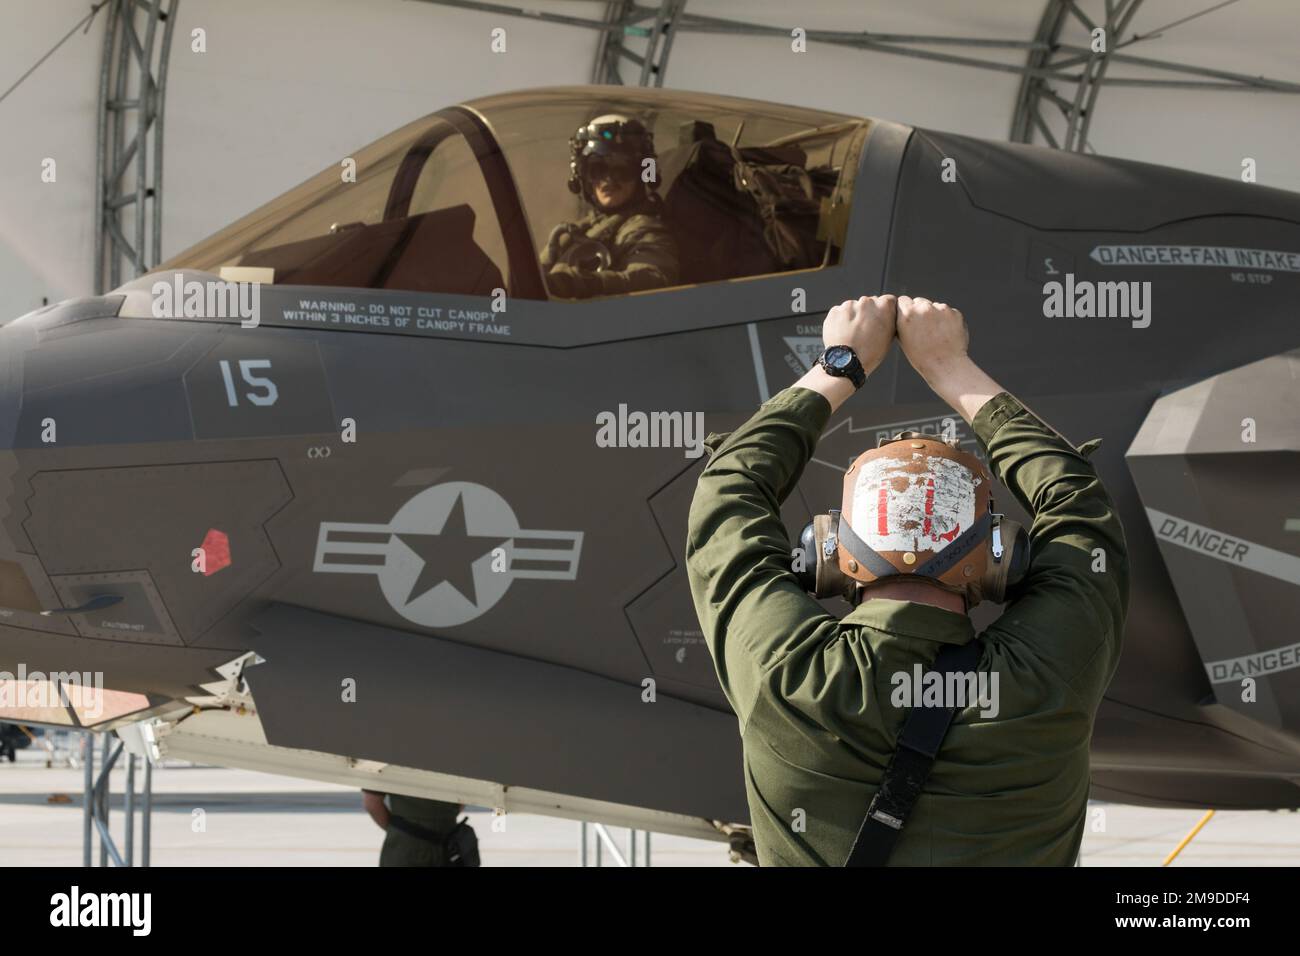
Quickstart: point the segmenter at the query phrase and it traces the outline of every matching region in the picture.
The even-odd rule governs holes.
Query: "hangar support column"
[[[1098,23],[1087,15],[1074,0],[1049,0],[1038,27],[1021,81],[1009,139],[1014,142],[1032,143],[1036,133],[1052,147],[1083,152],[1087,142],[1087,132],[1110,58],[1108,52],[1094,52],[1091,45],[1084,48],[1063,44],[1062,33],[1072,18],[1091,34],[1098,29],[1104,30],[1106,51],[1119,40],[1143,0],[1105,0],[1104,18]],[[1064,118],[1065,128],[1059,139],[1043,114],[1044,106],[1054,106]],[[1065,97],[1052,88],[1052,83],[1066,84],[1075,82],[1074,94]],[[1061,71],[1078,66],[1079,72],[1067,76]]]
[[[161,260],[162,157],[165,86],[170,48],[179,0],[108,0],[98,99],[94,277],[95,292],[102,293],[121,284],[125,267],[127,279],[142,274]]]
[[[625,59],[640,68],[638,86],[662,87],[678,18],[687,0],[662,0],[657,8],[640,6],[632,0],[611,0],[607,6],[605,23],[609,28],[603,31],[599,42],[591,82],[597,84],[624,84],[620,67]],[[645,48],[641,55],[628,48],[626,40],[632,37],[644,38]],[[650,27],[641,25],[650,22]]]
[[[1048,0],[1023,68],[1009,138],[1013,142],[1036,143],[1078,152],[1092,149],[1087,138],[1103,80],[1110,87],[1135,87],[1246,92],[1300,93],[1300,83],[1139,56],[1123,51],[1137,43],[1157,40],[1176,26],[1231,6],[1236,0],[1223,0],[1150,30],[1128,32],[1142,0]],[[1139,74],[1107,78],[1107,69],[1111,62],[1139,70]],[[1105,52],[1094,51],[1092,39],[1098,29],[1105,31]]]

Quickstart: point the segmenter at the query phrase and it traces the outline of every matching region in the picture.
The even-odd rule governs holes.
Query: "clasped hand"
[[[963,316],[956,308],[924,298],[886,294],[847,300],[829,311],[823,324],[823,341],[826,348],[840,344],[852,348],[868,375],[882,363],[896,337],[909,362],[928,382],[934,374],[966,357],[970,337]]]

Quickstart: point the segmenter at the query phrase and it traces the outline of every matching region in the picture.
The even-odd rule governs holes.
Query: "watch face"
[[[850,350],[842,346],[835,346],[828,350],[826,354],[826,360],[828,364],[836,368],[845,368],[851,363],[853,356]]]

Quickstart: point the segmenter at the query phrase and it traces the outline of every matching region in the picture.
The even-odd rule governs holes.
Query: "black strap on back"
[[[853,846],[844,865],[848,867],[885,866],[929,775],[957,708],[914,706],[906,717],[897,746],[886,769],[879,788],[870,804]],[[937,655],[934,666],[927,673],[938,673],[947,685],[947,675],[958,672],[973,673],[978,665],[981,644],[978,638],[963,645],[945,645]]]
[[[397,830],[417,839],[441,846],[447,838],[448,832],[438,832],[407,819],[390,813],[389,824]]]

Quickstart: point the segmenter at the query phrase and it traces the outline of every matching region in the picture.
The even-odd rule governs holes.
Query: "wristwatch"
[[[866,374],[859,360],[853,350],[847,346],[841,345],[836,345],[828,348],[822,353],[818,360],[819,365],[830,375],[838,377],[846,377],[854,384],[855,388],[861,388],[866,380]]]

